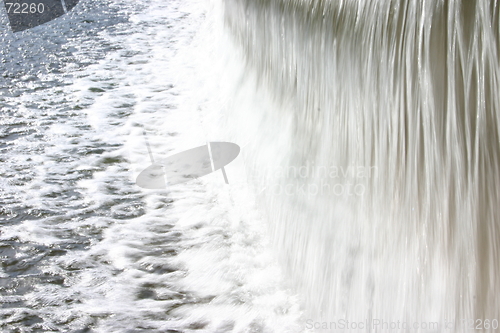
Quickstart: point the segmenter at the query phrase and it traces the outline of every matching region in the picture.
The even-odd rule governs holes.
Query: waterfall
[[[222,77],[231,82],[232,91],[225,100],[225,113],[237,142],[249,142],[241,149],[248,175],[256,190],[257,202],[265,214],[273,242],[291,287],[301,297],[306,321],[317,323],[340,321],[439,322],[439,331],[445,331],[445,323],[453,323],[455,331],[466,330],[466,320],[498,320],[500,312],[500,132],[500,3],[494,0],[462,1],[425,0],[404,1],[222,0],[221,13],[227,40],[219,51],[234,59]]]

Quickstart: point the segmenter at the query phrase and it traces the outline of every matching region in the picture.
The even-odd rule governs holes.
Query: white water
[[[466,331],[462,320],[474,320],[483,330],[490,331],[484,324],[500,317],[500,174],[500,42],[499,3],[494,1],[365,1],[225,0],[219,9],[226,38],[215,42],[224,76],[218,89],[224,97],[226,121],[236,141],[248,143],[241,151],[246,167],[258,194],[257,200],[267,217],[273,240],[290,283],[301,296],[304,311],[303,324],[310,320],[320,326],[343,319],[352,322],[382,320],[389,323],[404,322],[421,327],[433,321],[440,325],[433,329],[415,329],[411,331]]]
[[[134,183],[136,175],[151,163],[143,135],[146,129],[155,158],[160,159],[173,153],[204,144],[208,141],[227,140],[227,134],[217,126],[218,101],[205,99],[203,87],[213,80],[203,68],[207,52],[202,32],[210,33],[204,2],[152,0],[140,3],[125,0],[109,2],[110,12],[101,13],[100,20],[117,13],[126,18],[99,31],[94,38],[74,37],[64,41],[63,47],[73,52],[59,73],[40,75],[20,87],[61,80],[65,83],[39,91],[27,89],[15,97],[4,93],[2,108],[16,110],[15,117],[6,113],[1,120],[10,141],[1,147],[6,161],[2,166],[2,224],[0,243],[3,250],[0,287],[0,331],[5,332],[262,332],[287,332],[300,330],[297,321],[300,314],[295,297],[282,286],[282,274],[268,245],[266,227],[242,178],[236,176],[243,164],[238,159],[226,168],[230,183],[227,187],[220,173],[161,191],[142,190]],[[29,48],[25,41],[30,39],[37,49],[57,38],[57,32],[41,38],[51,27],[44,27],[4,38]],[[101,5],[88,3],[90,10],[81,5],[74,10],[73,26],[94,18]],[[9,137],[10,124],[23,121],[25,116],[32,121],[24,126],[27,134]],[[57,21],[61,35],[69,28],[64,21]],[[82,28],[93,27],[92,22],[85,22]],[[75,63],[75,57],[86,65]]]

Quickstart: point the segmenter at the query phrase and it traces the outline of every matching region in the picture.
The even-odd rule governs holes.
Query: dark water
[[[127,189],[115,188],[110,184],[107,192],[111,199],[105,204],[94,206],[82,202],[83,195],[76,184],[82,180],[92,178],[94,173],[125,161],[114,153],[120,144],[92,138],[92,128],[86,122],[81,110],[95,102],[91,93],[83,100],[76,100],[70,87],[75,79],[90,74],[81,72],[90,65],[95,64],[111,52],[120,52],[120,45],[111,43],[99,35],[104,31],[113,35],[123,34],[129,24],[127,10],[140,10],[140,5],[127,8],[127,4],[105,1],[83,1],[75,11],[51,23],[23,32],[14,34],[7,29],[6,16],[2,15],[0,83],[0,148],[1,206],[0,211],[2,276],[0,289],[2,297],[2,332],[17,332],[54,330],[71,331],[71,321],[47,324],[47,319],[36,309],[80,302],[78,295],[63,297],[51,302],[37,299],[28,302],[24,296],[35,291],[38,285],[47,285],[64,289],[68,287],[68,279],[82,269],[82,264],[59,265],[57,271],[47,272],[44,266],[71,251],[85,251],[93,243],[102,239],[102,227],[79,225],[81,221],[97,217],[109,217],[115,219],[133,218],[143,214],[141,198],[137,191]],[[30,222],[47,230],[58,241],[49,243],[22,238],[22,233],[7,232]],[[54,124],[72,127],[79,130],[64,134],[64,140],[54,142],[48,131]],[[105,89],[111,91],[116,83],[97,79],[96,87],[89,89],[97,95]],[[89,168],[78,168],[82,161],[91,161]],[[120,207],[115,213],[110,214],[110,210]]]

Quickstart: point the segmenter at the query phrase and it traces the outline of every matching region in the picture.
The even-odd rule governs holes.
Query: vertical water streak
[[[500,160],[500,43],[499,2],[494,0],[462,1],[392,1],[224,0],[223,4],[226,31],[245,65],[230,107],[230,120],[237,128],[235,136],[255,138],[243,152],[257,188],[262,188],[260,200],[266,210],[276,247],[293,284],[303,297],[306,317],[319,321],[380,319],[398,321],[455,321],[457,325],[464,319],[495,319],[500,313],[500,229]]]

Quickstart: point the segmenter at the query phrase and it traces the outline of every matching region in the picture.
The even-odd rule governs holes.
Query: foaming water
[[[1,37],[7,47],[1,51],[0,126],[0,186],[0,305],[0,331],[5,332],[278,332],[298,331],[295,320],[299,317],[298,303],[281,285],[281,272],[269,248],[263,221],[253,205],[252,195],[235,175],[235,167],[227,166],[230,183],[228,187],[220,174],[212,174],[200,179],[163,190],[144,191],[134,183],[138,173],[150,164],[143,132],[147,132],[155,158],[160,159],[180,151],[225,138],[223,131],[208,126],[207,102],[201,106],[197,103],[201,82],[193,61],[204,54],[196,34],[205,27],[205,7],[201,1],[174,1],[150,0],[145,2],[121,1],[84,1],[64,18],[19,34],[5,33]]]
[[[225,0],[220,7],[228,40],[220,41],[228,51],[223,61],[226,85],[222,88],[228,123],[233,127],[233,136],[243,144],[242,155],[272,231],[273,240],[291,283],[301,295],[305,311],[304,320],[321,323],[345,320],[360,322],[377,320],[412,323],[437,322],[434,331],[466,331],[462,320],[498,320],[500,313],[500,214],[499,208],[500,154],[500,42],[499,3],[495,1],[278,1]]]

